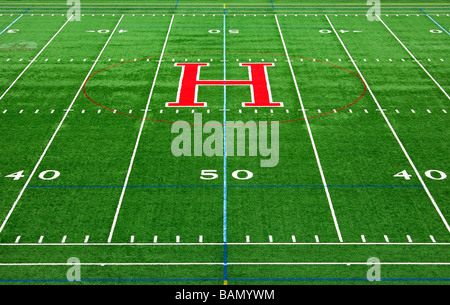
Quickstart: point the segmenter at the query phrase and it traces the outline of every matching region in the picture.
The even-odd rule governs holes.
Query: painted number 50
[[[232,177],[235,179],[240,180],[247,180],[252,178],[254,174],[250,171],[246,170],[237,170],[232,173]],[[217,170],[202,170],[201,172],[200,179],[205,180],[213,180],[218,178]]]

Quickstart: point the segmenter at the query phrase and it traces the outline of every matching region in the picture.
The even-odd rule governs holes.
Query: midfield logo
[[[283,103],[279,103],[273,102],[271,93],[269,80],[267,71],[267,67],[274,67],[275,63],[240,63],[240,67],[248,67],[249,75],[249,80],[200,80],[200,71],[201,67],[208,67],[210,63],[175,63],[175,66],[182,67],[182,71],[178,91],[176,102],[166,103],[166,107],[207,107],[207,102],[197,102],[198,94],[198,86],[250,86],[251,94],[251,102],[243,102],[242,107],[283,107]]]

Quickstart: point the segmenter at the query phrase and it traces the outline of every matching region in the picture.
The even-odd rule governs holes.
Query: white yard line
[[[268,245],[273,246],[283,246],[287,245],[296,246],[333,246],[337,245],[344,246],[376,246],[380,245],[388,247],[393,245],[400,246],[450,246],[450,243],[439,243],[435,242],[419,243],[399,242],[395,243],[375,242],[370,243],[366,242],[329,243],[325,242],[296,243],[290,242],[270,243],[257,243],[244,242],[240,243],[227,243],[227,245],[236,246],[264,246]],[[85,247],[90,246],[134,246],[132,247],[141,246],[223,246],[225,243],[155,243],[133,243],[128,243],[54,243],[1,243],[0,247],[5,246],[81,246]]]
[[[275,17],[279,32],[283,45],[287,59],[291,72],[301,107],[310,138],[314,152],[319,170],[324,188],[331,212],[335,227],[340,242],[343,242],[342,236],[340,231],[338,222],[335,213],[333,205],[323,170],[321,164],[319,156],[312,133],[309,123],[308,117],[304,106],[295,75],[289,55],[287,49],[278,19],[276,14]]]
[[[31,173],[10,210],[7,215],[0,228],[1,233],[10,217],[21,198],[38,168],[54,140],[70,111],[66,111],[56,130],[55,131]],[[106,42],[97,58],[88,73],[85,79],[78,90],[68,109],[68,110],[72,109],[72,108],[82,89],[85,83],[91,74],[93,70],[112,37],[116,31],[123,17],[123,14]]]
[[[169,36],[172,26],[175,15],[172,15],[168,30],[162,50],[158,63],[157,69],[154,76],[153,83],[151,88],[146,106],[144,115],[138,134],[135,146],[132,155],[127,173],[125,180],[119,200],[115,215],[108,239],[108,243],[110,243],[112,239],[119,214],[124,197],[127,187],[129,178],[132,170],[135,158],[139,145],[143,129],[147,116],[150,103],[155,86],[158,74],[162,61]]]
[[[151,262],[145,263],[132,262],[126,263],[111,263],[105,262],[81,263],[82,262],[74,264],[62,263],[0,263],[0,266],[69,266],[73,265],[84,266],[184,266],[207,265],[224,265],[224,262],[190,262],[168,263],[159,262],[149,263]],[[298,265],[364,265],[372,265],[372,263],[364,262],[239,262],[233,263],[228,262],[227,265],[233,265],[237,266],[248,265],[287,265],[291,266]],[[408,266],[412,265],[423,266],[449,266],[450,262],[380,262],[375,265],[399,265]]]
[[[420,182],[432,203],[448,231],[450,232],[450,227],[447,221],[441,211],[435,200],[431,194],[419,172],[409,155],[386,115],[384,111],[380,111],[383,109],[372,91],[369,85],[362,74],[353,58],[346,47],[344,43],[331,22],[327,15],[325,16],[333,30],[347,54],[361,78],[364,82],[366,84],[367,88],[386,122],[388,126],[398,143],[409,162]]]
[[[72,15],[61,27],[56,33],[44,46],[38,53],[30,62],[25,68],[18,76],[13,82],[0,97],[0,102],[3,98],[10,90],[21,77],[35,61],[46,48],[62,30],[71,19],[74,16]]]
[[[381,18],[377,14],[377,17],[382,23],[386,28],[395,38],[403,47],[414,60],[423,70],[433,81],[445,95],[448,98],[446,99],[450,99],[450,96],[435,79],[425,68],[416,58],[410,51],[403,43],[393,32]]]

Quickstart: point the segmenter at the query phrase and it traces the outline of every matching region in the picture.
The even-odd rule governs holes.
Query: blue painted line
[[[175,5],[175,9],[177,9],[178,4],[179,0],[177,0]]]
[[[227,77],[226,62],[226,9],[224,5],[223,14],[223,51],[224,69],[223,73],[224,85],[223,124],[223,132],[224,136],[223,143],[223,157],[224,155],[223,164],[224,169],[223,182],[223,225],[224,257],[224,281],[228,279],[228,268],[227,264],[228,262],[227,239],[227,131],[226,125],[227,117],[227,111],[225,111],[227,108],[227,98],[226,81]]]
[[[0,32],[0,35],[4,33],[6,31],[16,22],[30,10],[32,8],[29,8],[24,12],[10,24]]]
[[[82,279],[77,282],[177,282],[198,281],[222,281],[222,279]],[[19,280],[13,279],[11,280],[0,280],[0,282],[73,282],[66,279],[21,279]]]
[[[128,185],[127,188],[220,188],[224,187],[223,185]],[[228,185],[225,187],[237,188],[323,188],[323,185]],[[125,186],[119,185],[39,185],[29,185],[28,188],[122,188]],[[328,187],[333,188],[399,188],[423,188],[423,185],[328,185]]]
[[[437,25],[446,33],[449,35],[450,35],[450,33],[436,21],[423,10],[420,8],[419,10],[423,13]]]
[[[275,9],[274,5],[273,0],[271,0],[272,9]]]
[[[292,279],[286,278],[287,279],[279,278],[274,278],[272,279],[229,279],[229,281],[366,281],[370,281],[366,278],[290,278]],[[380,281],[450,281],[450,279],[436,279],[432,278],[428,279],[404,279],[398,278],[400,279],[391,278],[393,279],[380,279]]]

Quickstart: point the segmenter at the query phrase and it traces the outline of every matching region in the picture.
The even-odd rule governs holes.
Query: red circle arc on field
[[[159,58],[159,56],[152,56],[139,59],[118,63],[100,70],[90,75],[87,79],[83,85],[83,90],[84,94],[88,100],[100,107],[112,112],[118,114],[139,119],[143,119],[143,117],[133,115],[116,111],[98,103],[89,97],[86,91],[86,86],[89,81],[96,75],[104,71],[117,66],[138,61],[156,58]],[[367,85],[361,77],[355,73],[345,68],[336,65],[331,63],[299,56],[292,56],[290,57],[303,59],[325,64],[341,69],[347,72],[352,74],[356,77],[363,83],[364,89],[362,93],[356,100],[349,104],[341,108],[328,112],[306,118],[307,120],[320,117],[335,113],[342,110],[348,108],[358,102],[365,94],[367,90]],[[227,53],[235,53],[254,54],[267,55],[282,56],[286,57],[286,54],[267,53],[255,52],[233,51],[227,51]],[[208,51],[204,52],[192,52],[169,54],[162,56],[164,57],[181,55],[192,54],[217,53],[224,53],[221,51]],[[270,122],[266,123],[267,125],[275,123],[287,123],[305,120],[305,118],[300,118],[296,119],[278,122]],[[149,118],[144,118],[147,120],[164,123],[174,124],[178,122],[175,122],[161,120]],[[187,123],[190,125],[194,125],[193,123]],[[201,124],[204,126],[207,124]],[[219,125],[223,127],[223,124]]]

